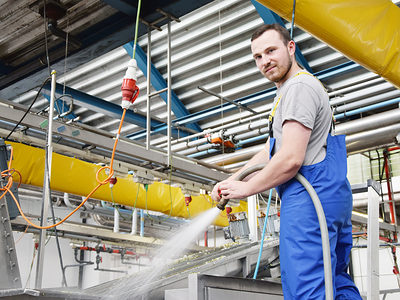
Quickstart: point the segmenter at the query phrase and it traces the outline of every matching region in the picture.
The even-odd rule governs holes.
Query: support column
[[[22,287],[14,240],[11,226],[6,197],[2,197],[0,200],[0,289],[16,289]],[[0,138],[0,171],[8,169],[7,162],[8,158],[6,146],[3,140]],[[6,184],[1,178],[0,183],[2,187]]]
[[[371,180],[368,180],[368,226],[367,233],[368,237],[367,242],[367,300],[375,300],[379,299],[379,199],[379,188],[375,189],[374,186],[378,185],[377,183]]]
[[[249,235],[249,239],[252,241],[256,241],[258,240],[257,223],[257,211],[256,207],[257,203],[257,197],[258,196],[255,195],[248,197],[248,222],[250,234]]]

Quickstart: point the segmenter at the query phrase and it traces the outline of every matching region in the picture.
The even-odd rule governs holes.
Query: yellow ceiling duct
[[[295,24],[311,34],[342,53],[350,59],[381,76],[400,88],[400,37],[399,33],[400,23],[400,9],[389,0],[297,0],[295,11]],[[287,20],[291,20],[293,4],[293,0],[256,0]]]
[[[112,189],[112,196],[109,184],[104,185],[97,190],[91,198],[111,202],[114,200],[118,204],[161,212],[167,215],[177,217],[188,218],[189,214],[184,199],[184,195],[180,188],[170,186],[162,183],[156,182],[148,186],[147,196],[145,186],[134,182],[130,174],[123,178],[117,178],[117,182]],[[97,184],[96,177],[96,173],[100,166],[77,159],[54,153],[52,159],[51,182],[51,189],[72,194],[84,196],[88,195]],[[12,168],[20,172],[22,177],[22,183],[37,186],[43,186],[45,153],[44,150],[18,143],[10,142],[6,142],[14,148],[14,158],[12,162]],[[198,196],[192,196],[192,201],[189,205],[190,216],[193,217],[215,205],[212,205],[212,201],[209,195],[202,195]],[[227,226],[228,222],[225,211],[220,214],[214,223],[218,226]],[[232,208],[234,212],[247,210],[247,202],[241,200],[241,206]],[[18,176],[14,174],[14,180],[18,181]],[[104,173],[103,179],[107,177]]]

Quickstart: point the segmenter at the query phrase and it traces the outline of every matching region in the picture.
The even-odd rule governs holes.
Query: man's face
[[[251,42],[251,48],[257,67],[266,78],[278,85],[282,84],[285,80],[292,65],[292,60],[290,54],[294,45],[292,41],[286,46],[280,37],[279,33],[274,30],[268,30]]]

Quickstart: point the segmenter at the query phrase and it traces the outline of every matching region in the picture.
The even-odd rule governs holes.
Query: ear
[[[287,48],[288,50],[290,55],[294,55],[295,54],[296,46],[295,42],[292,40],[287,44]]]

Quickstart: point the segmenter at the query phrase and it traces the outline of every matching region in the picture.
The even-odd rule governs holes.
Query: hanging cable
[[[5,139],[5,141],[8,141],[10,137],[15,130],[21,123],[29,112],[32,107],[38,98],[39,95],[41,91],[44,86],[51,78],[52,77],[48,77],[42,84],[39,89],[34,99],[22,117],[10,132]]]
[[[46,10],[46,0],[43,0],[44,5],[43,10],[44,25],[45,43],[45,48],[46,56],[48,71],[49,76],[51,75],[50,64],[49,56],[48,45],[47,27],[48,27],[47,23]]]
[[[134,42],[132,58],[134,59],[135,58],[136,48],[137,41],[138,35],[138,31],[139,19],[141,4],[141,0],[138,1],[138,6],[136,19],[135,30]]]

